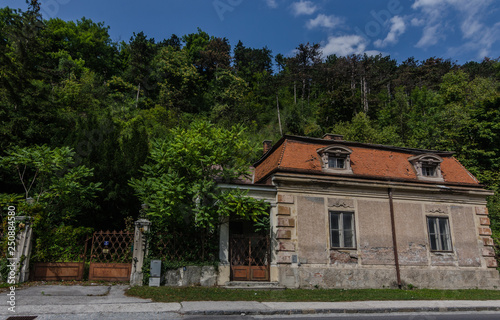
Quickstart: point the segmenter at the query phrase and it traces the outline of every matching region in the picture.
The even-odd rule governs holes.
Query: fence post
[[[29,264],[32,246],[32,235],[33,231],[31,225],[31,217],[25,216],[16,216],[15,219],[19,226],[19,230],[16,238],[16,248],[15,253],[12,260],[8,262],[15,262],[17,267],[16,280],[15,278],[16,283],[21,283],[27,281],[29,278]]]
[[[150,230],[151,222],[145,219],[140,219],[135,222],[135,228],[133,250],[132,273],[131,271],[130,284],[133,286],[139,286],[143,284],[143,275],[142,270],[144,259],[147,254],[147,247],[146,238],[144,233]]]

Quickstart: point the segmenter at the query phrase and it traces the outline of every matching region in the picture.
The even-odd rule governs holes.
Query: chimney
[[[272,147],[272,141],[270,140],[264,140],[263,143],[263,154],[266,154]]]
[[[343,136],[344,135],[334,134],[325,134],[322,139],[329,140],[344,141]]]

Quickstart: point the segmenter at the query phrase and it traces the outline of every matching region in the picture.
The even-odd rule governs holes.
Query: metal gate
[[[231,280],[236,281],[269,281],[270,251],[270,240],[268,236],[254,235],[232,235],[230,239],[230,250],[231,272]]]
[[[120,281],[129,281],[132,267],[132,254],[134,237],[134,233],[126,231],[98,231],[93,234],[91,255],[90,259],[89,280]]]

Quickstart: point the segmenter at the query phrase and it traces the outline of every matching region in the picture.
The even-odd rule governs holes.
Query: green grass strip
[[[191,287],[153,287],[143,286],[141,287],[133,287],[127,291],[127,295],[143,298],[151,299],[157,302],[207,301],[255,301],[278,302],[319,301],[327,302],[342,301],[372,301],[395,300],[496,300],[500,299],[500,291],[472,289],[464,290],[446,290],[424,289],[403,290],[395,289],[354,289],[350,290],[340,289],[310,289],[260,290],[243,290],[219,288]]]

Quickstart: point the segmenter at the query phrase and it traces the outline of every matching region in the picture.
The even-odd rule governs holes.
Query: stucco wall
[[[357,209],[355,214],[358,225],[358,232],[357,237],[359,240],[358,244],[361,265],[394,265],[393,243],[391,233],[391,222],[389,212],[389,203],[385,200],[354,199],[357,203]]]
[[[304,288],[397,288],[396,273],[395,268],[383,268],[379,267],[363,268],[356,267],[348,268],[340,268],[321,266],[312,267],[304,265],[299,266],[287,265],[281,265],[279,270],[280,276],[279,282],[287,287]],[[481,269],[479,270],[416,268],[401,267],[401,275],[403,282],[403,286],[411,285],[420,288],[453,289],[472,289],[476,288],[485,289],[500,289],[498,278],[498,272],[494,269]]]
[[[313,184],[309,181],[302,185],[295,180],[293,184],[280,182],[278,188],[276,220],[286,218],[294,223],[277,223],[276,234],[277,241],[276,256],[279,283],[288,287],[316,287],[371,288],[391,287],[397,285],[389,201],[387,188],[365,188],[322,183]],[[500,288],[500,278],[495,268],[496,264],[492,255],[492,244],[484,197],[474,197],[464,193],[447,193],[424,190],[420,193],[408,188],[395,189],[393,200],[395,227],[402,284],[411,284],[416,287],[439,288]],[[357,245],[355,249],[330,249],[328,211],[343,211],[354,212]],[[434,252],[430,250],[427,222],[427,216],[448,217],[452,242],[453,252]]]

